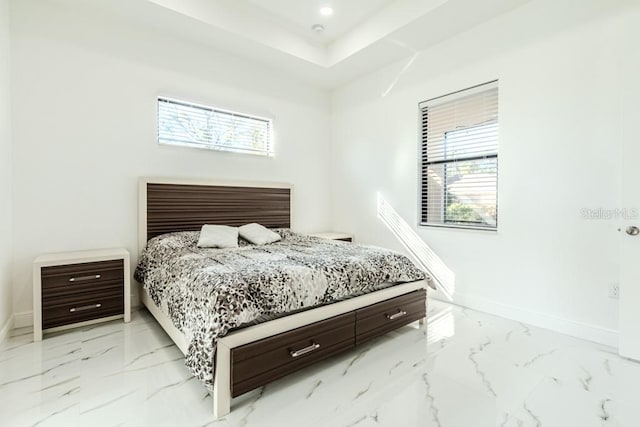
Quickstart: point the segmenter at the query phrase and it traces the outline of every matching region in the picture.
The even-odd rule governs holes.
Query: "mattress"
[[[171,320],[174,326],[183,333],[189,346],[185,360],[187,366],[210,392],[213,385],[215,352],[217,340],[232,331],[245,326],[274,319],[281,316],[358,296],[400,283],[422,280],[427,276],[404,255],[377,247],[327,240],[295,233],[287,229],[274,229],[283,238],[279,242],[259,246],[240,240],[239,248],[225,249],[197,248],[198,232],[182,232],[165,234],[151,239],[142,253],[134,277],[140,282],[151,299]]]

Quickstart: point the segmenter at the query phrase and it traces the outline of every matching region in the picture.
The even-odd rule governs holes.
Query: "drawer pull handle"
[[[101,278],[101,275],[99,274],[95,275],[91,275],[78,277],[71,277],[68,282],[86,281],[86,280],[99,279]]]
[[[406,311],[400,311],[392,315],[386,315],[389,321],[390,320],[394,320],[404,316],[408,314],[407,313]]]
[[[102,306],[99,302],[98,304],[94,304],[78,307],[77,308],[75,307],[70,309],[69,312],[73,313],[76,312],[88,310],[100,308]]]
[[[293,351],[290,352],[290,356],[295,358],[311,352],[316,350],[320,348],[320,344],[316,343],[312,343],[310,346],[303,348],[299,350]]]

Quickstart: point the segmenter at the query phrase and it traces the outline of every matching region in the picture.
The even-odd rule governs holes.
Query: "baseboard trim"
[[[508,305],[481,297],[469,295],[455,294],[453,302],[441,297],[437,295],[432,296],[432,298],[462,306],[490,314],[509,319],[556,332],[616,348],[618,348],[618,331],[613,329],[606,328],[573,320],[562,318],[549,314],[535,311],[520,307]]]
[[[13,325],[14,321],[13,316],[10,315],[7,319],[4,324],[0,330],[0,344],[4,343],[9,336],[11,329],[12,331],[14,327]]]
[[[33,327],[33,311],[27,311],[29,312],[14,313],[13,318],[13,328],[16,329],[28,327]]]

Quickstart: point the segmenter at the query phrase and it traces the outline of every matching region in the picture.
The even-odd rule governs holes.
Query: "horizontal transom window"
[[[498,118],[498,89],[497,82],[492,82],[420,103],[421,117],[421,224],[441,226],[492,229],[497,229],[498,140],[499,133]]]
[[[272,132],[272,120],[254,116],[167,98],[158,97],[158,143],[166,144],[271,156],[273,155]]]

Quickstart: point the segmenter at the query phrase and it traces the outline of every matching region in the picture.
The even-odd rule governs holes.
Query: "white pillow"
[[[281,240],[281,236],[278,234],[257,223],[252,223],[239,227],[239,233],[241,237],[254,244],[258,245],[262,245],[276,242]]]
[[[213,225],[205,224],[201,229],[197,247],[204,248],[233,248],[238,247],[238,236],[239,232],[237,227],[233,227],[221,225]]]

